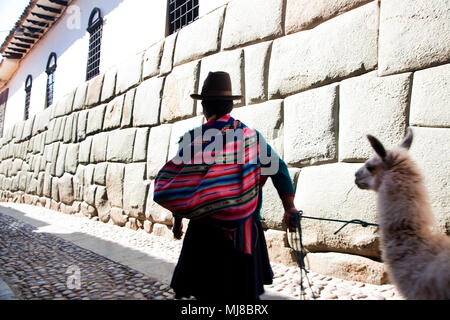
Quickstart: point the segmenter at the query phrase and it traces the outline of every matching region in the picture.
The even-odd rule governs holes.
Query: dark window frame
[[[97,6],[91,12],[88,23],[88,27],[87,30],[90,34],[89,41],[89,48],[87,65],[86,70],[86,81],[91,79],[100,73],[100,65],[101,45],[103,25],[104,20],[102,16],[101,11]]]
[[[46,105],[45,103],[46,108],[47,108],[53,104],[54,87],[55,77],[55,73],[57,66],[57,56],[55,52],[52,52],[49,56],[47,63],[46,70],[47,75],[46,100]]]
[[[199,15],[199,0],[168,0],[168,17],[169,35],[174,33],[198,19]]]
[[[31,94],[32,84],[33,78],[32,80],[32,75],[28,75],[25,82],[25,93],[26,91],[25,101],[24,120],[28,120],[29,118],[29,111]]]

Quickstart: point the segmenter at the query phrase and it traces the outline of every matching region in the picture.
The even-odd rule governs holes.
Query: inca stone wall
[[[287,163],[296,186],[296,206],[310,216],[344,219],[358,219],[377,222],[375,193],[359,190],[354,184],[354,173],[372,153],[365,138],[366,133],[374,134],[390,148],[403,138],[408,126],[412,126],[415,136],[411,153],[422,169],[433,206],[438,231],[449,234],[450,128],[450,0],[330,0],[318,1],[296,0],[234,0],[203,17],[116,67],[79,86],[51,107],[7,131],[0,142],[0,193],[3,201],[14,201],[43,206],[70,214],[80,212],[90,218],[171,238],[172,215],[152,201],[155,175],[164,163],[176,153],[178,139],[186,130],[202,124],[201,106],[188,95],[199,90],[209,71],[225,70],[232,76],[233,94],[242,94],[245,98],[231,114],[261,132]],[[387,281],[380,255],[377,228],[350,225],[334,236],[340,225],[303,219],[304,243],[310,252],[307,257],[308,267],[318,272],[349,279],[380,283]],[[295,264],[290,246],[296,237],[286,233],[281,222],[284,209],[270,180],[264,190],[263,218],[272,261]]]

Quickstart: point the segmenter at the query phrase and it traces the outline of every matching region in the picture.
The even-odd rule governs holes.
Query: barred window
[[[174,33],[183,27],[194,21],[198,18],[199,12],[199,5],[198,0],[168,0],[169,22],[169,34]]]
[[[26,79],[25,86],[26,97],[25,98],[25,105],[24,120],[28,120],[29,118],[29,112],[30,102],[32,83],[32,76],[30,75],[28,75]]]
[[[89,43],[89,48],[86,77],[86,80],[89,80],[100,73],[99,65],[100,67],[100,54],[102,33],[103,21],[100,9],[96,7],[93,9],[89,18],[88,26],[87,30],[90,34]]]
[[[55,72],[57,65],[57,58],[56,53],[52,52],[50,55],[47,63],[46,72],[48,76],[47,79],[46,100],[46,108],[52,105],[53,101],[54,89],[55,76]]]

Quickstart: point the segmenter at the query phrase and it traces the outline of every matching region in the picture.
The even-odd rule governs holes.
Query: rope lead
[[[308,282],[308,285],[311,289],[311,293],[314,300],[316,297],[311,287],[311,284],[307,275],[309,273],[304,262],[307,252],[303,244],[302,237],[301,218],[305,218],[310,219],[334,222],[345,223],[338,230],[334,232],[335,235],[341,231],[345,227],[349,224],[358,224],[364,227],[370,226],[374,226],[378,227],[378,224],[372,223],[357,219],[349,220],[343,220],[323,218],[304,216],[302,210],[294,213],[293,218],[295,221],[296,230],[298,234],[300,249],[297,243],[294,239],[294,233],[291,233],[291,244],[293,244],[295,248],[293,248],[295,257],[300,268],[300,295],[303,299],[305,295],[305,289],[303,285],[303,271],[305,274],[305,276]]]

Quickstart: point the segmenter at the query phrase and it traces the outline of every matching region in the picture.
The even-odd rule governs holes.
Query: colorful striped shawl
[[[242,123],[227,115],[215,121],[206,123],[201,127],[201,131],[192,130],[182,139],[192,140],[180,144],[185,146],[180,149],[178,155],[167,163],[158,173],[155,182],[154,201],[169,210],[176,216],[192,219],[197,219],[208,217],[214,219],[235,242],[238,249],[251,255],[251,226],[253,221],[252,216],[257,207],[260,188],[260,181],[259,146],[257,133]],[[215,129],[217,133],[209,139],[205,139],[208,129]],[[220,150],[211,147],[217,141],[225,142]]]

